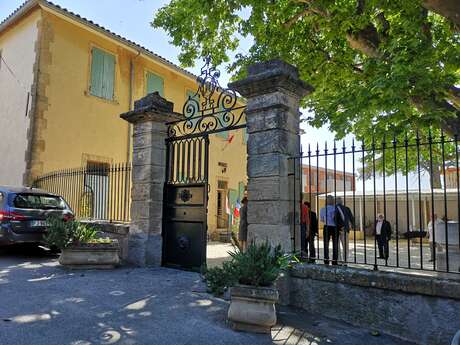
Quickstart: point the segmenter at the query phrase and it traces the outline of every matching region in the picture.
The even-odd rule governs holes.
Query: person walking
[[[247,216],[247,208],[248,200],[245,196],[242,200],[242,206],[240,209],[240,220],[238,238],[240,250],[242,252],[246,251],[247,245],[247,238],[248,232],[247,227],[248,229]]]
[[[329,263],[329,243],[332,238],[332,265],[337,265],[338,255],[338,229],[335,222],[335,215],[336,209],[334,199],[330,194],[326,198],[326,206],[320,209],[320,219],[324,226],[323,230],[324,252],[324,262],[327,266]]]
[[[374,230],[374,235],[376,236],[376,240],[378,245],[379,255],[378,259],[384,259],[387,261],[389,257],[389,242],[391,238],[392,229],[390,223],[385,219],[383,214],[378,214],[377,221],[376,219]]]
[[[315,261],[316,255],[314,240],[318,232],[318,222],[316,212],[312,211],[310,202],[303,203],[307,206],[308,210],[307,217],[309,226],[307,227],[306,240],[306,248],[308,260],[309,263],[313,263]]]
[[[349,233],[351,229],[355,227],[355,220],[352,211],[348,207],[344,205],[341,197],[336,198],[336,224],[338,228],[339,232],[339,239],[341,247],[338,248],[339,252],[339,256],[343,262],[347,262],[349,253]]]

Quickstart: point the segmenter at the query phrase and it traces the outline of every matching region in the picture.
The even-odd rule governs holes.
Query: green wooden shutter
[[[229,226],[231,229],[231,227],[233,223],[233,212],[235,208],[237,199],[238,198],[238,194],[236,190],[231,189],[227,192],[229,193],[228,198],[229,204],[228,206],[230,210],[229,221]]]
[[[223,131],[225,132],[221,132],[217,133],[217,137],[218,136],[226,140],[228,140],[229,136],[229,131]],[[225,115],[225,113],[220,113],[216,115],[221,119],[222,123],[224,123],[223,118]],[[223,111],[224,109],[223,107],[219,107],[219,111]]]
[[[90,90],[91,94],[95,96],[102,97],[102,90],[104,70],[104,52],[96,48],[93,48],[92,51],[91,77],[91,81]]]
[[[103,90],[103,98],[110,100],[114,100],[114,91],[115,69],[115,56],[110,54],[106,53],[104,55],[104,67]]]
[[[114,100],[114,92],[115,70],[115,57],[111,54],[105,52],[97,48],[92,48],[91,78],[90,91],[92,95],[110,100]]]
[[[248,135],[247,128],[244,128],[243,131],[243,144],[247,144],[248,139]]]
[[[240,201],[243,199],[244,195],[245,187],[244,182],[239,182],[239,197]]]
[[[189,98],[194,99],[199,103],[200,102],[200,98],[198,94],[197,96],[195,92],[188,90],[186,92],[186,102],[187,102]],[[195,105],[196,109],[194,116],[195,117],[199,116],[199,106],[200,105]],[[198,119],[192,121],[193,125],[195,125],[198,121]]]
[[[154,93],[152,92],[157,92],[161,95],[160,96],[164,97],[164,79],[159,76],[150,72],[147,72],[146,83],[146,88],[147,94]]]

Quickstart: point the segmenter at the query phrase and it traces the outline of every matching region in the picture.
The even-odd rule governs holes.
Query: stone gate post
[[[173,103],[169,102],[157,93],[153,93],[135,102],[134,110],[120,115],[120,117],[133,125],[133,133],[132,190],[131,221],[129,237],[128,262],[138,266],[160,266],[162,257],[162,228],[163,206],[163,192],[165,181],[166,163],[166,147],[165,140],[167,136],[167,127],[165,123],[179,119],[179,115],[173,112]]]
[[[285,251],[294,250],[291,239],[294,232],[298,232],[298,223],[295,216],[296,205],[300,204],[300,193],[301,179],[299,166],[287,158],[300,155],[300,137],[299,132],[300,114],[299,107],[301,98],[311,92],[312,88],[300,79],[298,71],[295,67],[279,60],[270,61],[249,66],[247,78],[230,84],[231,88],[236,90],[247,99],[246,116],[248,136],[247,150],[248,156],[247,168],[248,178],[248,241],[254,240],[259,243],[267,240],[273,245],[281,244]],[[294,169],[298,169],[297,178],[294,183]],[[300,242],[298,236],[296,248]]]

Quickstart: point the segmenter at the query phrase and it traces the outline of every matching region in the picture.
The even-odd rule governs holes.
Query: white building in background
[[[457,189],[448,188],[444,193],[444,189],[434,189],[432,194],[431,190],[402,190],[395,191],[395,190],[378,191],[368,190],[364,193],[360,191],[333,192],[328,194],[333,196],[340,197],[344,200],[344,204],[349,207],[355,215],[357,230],[361,231],[366,228],[372,227],[377,214],[381,213],[386,215],[386,218],[391,224],[395,234],[397,229],[400,234],[408,231],[421,230],[425,231],[430,218],[431,213],[434,212],[440,218],[447,216],[448,221],[458,221],[460,212],[459,205],[459,197]],[[319,210],[325,203],[326,194],[322,194],[316,197],[318,201],[312,200],[313,209],[319,212]]]

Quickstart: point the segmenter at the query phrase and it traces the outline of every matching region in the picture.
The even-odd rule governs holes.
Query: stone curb
[[[299,264],[291,269],[290,273],[292,277],[299,278],[303,278],[361,286],[403,292],[411,294],[421,294],[429,296],[455,299],[460,301],[460,281],[449,279],[430,276],[418,276],[399,273],[379,271],[377,272],[364,269],[345,267],[328,267],[320,265],[304,264]]]

